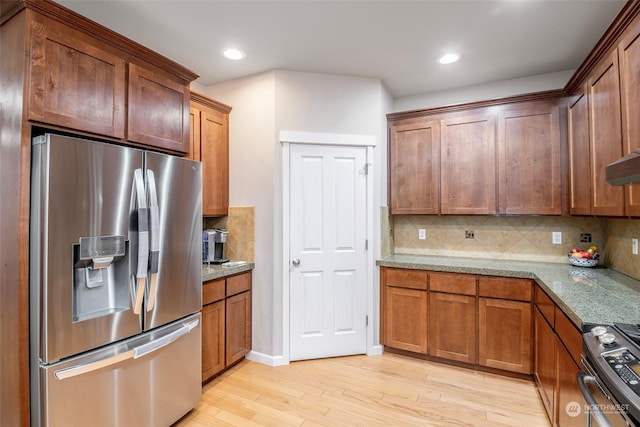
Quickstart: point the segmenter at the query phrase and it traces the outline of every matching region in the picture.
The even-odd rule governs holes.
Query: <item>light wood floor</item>
[[[231,426],[367,426],[505,426],[550,427],[541,402],[532,382],[385,353],[381,356],[361,356],[294,362],[287,366],[271,367],[255,362],[245,361],[203,386],[202,402],[177,423],[173,427]]]

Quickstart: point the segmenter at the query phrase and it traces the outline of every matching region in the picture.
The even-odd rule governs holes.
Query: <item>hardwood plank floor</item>
[[[333,426],[485,426],[550,427],[533,382],[416,359],[385,352],[382,356],[355,356],[294,362],[287,366],[272,367],[245,360],[205,385],[201,403],[173,426],[176,427],[231,426],[300,426],[304,427]]]

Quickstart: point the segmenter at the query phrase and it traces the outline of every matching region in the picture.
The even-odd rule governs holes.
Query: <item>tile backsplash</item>
[[[592,244],[597,244],[601,249],[605,247],[605,220],[596,218],[540,216],[450,216],[408,215],[388,216],[388,209],[381,212],[383,225],[382,254],[385,247],[385,226],[391,253],[402,253],[513,260],[524,260],[567,263],[567,252],[573,247],[585,249]],[[592,243],[580,243],[580,233],[591,233]],[[561,232],[562,244],[552,244],[552,232]],[[419,229],[424,229],[427,234],[424,240],[419,240]],[[473,234],[473,238],[465,238],[467,232]]]
[[[255,207],[232,207],[230,206],[228,210],[228,216],[217,218],[203,218],[203,224],[204,228],[220,228],[227,229],[228,233],[227,240],[227,257],[231,260],[243,260],[249,262],[255,262]]]
[[[627,275],[640,280],[640,255],[632,255],[632,239],[636,238],[640,240],[640,220],[636,219],[613,219],[609,218],[604,221],[604,231],[606,240],[605,244],[606,250],[604,262],[608,267]]]

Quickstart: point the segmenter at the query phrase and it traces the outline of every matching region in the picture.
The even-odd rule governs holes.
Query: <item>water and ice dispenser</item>
[[[80,321],[105,315],[130,308],[129,278],[128,245],[123,236],[98,236],[96,237],[81,237],[78,244],[73,244],[74,274],[73,301],[73,321]]]

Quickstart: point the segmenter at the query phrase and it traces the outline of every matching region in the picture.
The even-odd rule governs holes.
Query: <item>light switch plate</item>
[[[425,240],[426,238],[426,229],[419,229],[419,234],[418,238],[421,240]]]
[[[552,243],[555,244],[562,244],[562,233],[560,232],[552,232]]]
[[[632,241],[632,254],[634,255],[638,255],[638,240],[637,238],[633,238]]]

